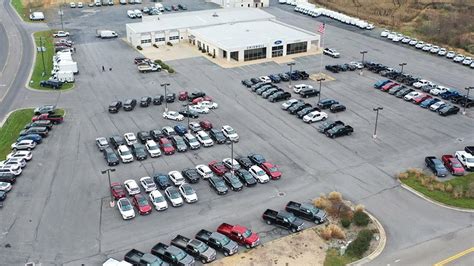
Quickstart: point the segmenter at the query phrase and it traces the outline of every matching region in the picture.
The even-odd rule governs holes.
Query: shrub
[[[363,211],[358,211],[360,212],[355,212],[354,215],[353,219],[355,224],[358,226],[367,226],[370,220],[369,216]]]
[[[440,182],[437,182],[435,185],[435,189],[443,192],[445,191],[445,184]]]
[[[473,198],[474,198],[474,182],[471,182],[468,187],[468,188],[466,192],[466,197]]]
[[[321,196],[313,201],[313,203],[317,208],[326,210],[327,209],[329,208],[330,204],[329,200],[327,199],[325,195],[321,195]]]
[[[328,240],[333,239],[331,238],[341,239],[345,239],[346,237],[346,236],[343,230],[338,226],[334,224],[331,224],[321,230],[320,234],[323,239]]]
[[[450,193],[453,192],[453,186],[449,183],[448,183],[445,188],[446,192]]]
[[[459,186],[454,187],[452,194],[453,194],[453,197],[457,199],[462,198],[464,193],[463,188],[461,185],[457,185]]]
[[[361,230],[358,234],[357,238],[352,242],[348,245],[346,252],[347,255],[352,257],[361,258],[366,251],[368,250],[373,234],[373,232],[369,230]]]
[[[355,208],[355,212],[363,212],[365,210],[365,206],[361,204],[358,204]]]
[[[342,194],[339,192],[333,191],[329,193],[328,198],[329,200],[337,202],[341,202],[342,200]]]
[[[322,238],[326,240],[330,240],[332,237],[332,231],[329,227],[325,227],[327,228],[322,229],[320,234]]]
[[[136,48],[139,50],[143,50],[143,49],[139,44]]]
[[[170,42],[165,43],[169,46],[173,46],[174,45]]]
[[[173,73],[176,71],[172,68],[169,68],[168,71],[168,73]]]
[[[404,172],[406,173],[399,173],[397,176],[398,179],[407,179],[408,177],[408,173]]]
[[[350,225],[352,221],[350,219],[346,218],[342,218],[341,220],[341,224],[344,228],[348,228]]]

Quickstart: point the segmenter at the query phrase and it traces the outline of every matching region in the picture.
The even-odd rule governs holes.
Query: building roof
[[[226,50],[239,49],[243,47],[248,47],[264,45],[278,41],[285,43],[290,42],[292,43],[302,41],[318,40],[319,36],[311,32],[307,31],[273,20],[268,20],[264,21],[245,22],[204,27],[190,30],[190,34],[194,35],[199,38]]]
[[[136,23],[131,23],[127,24],[127,27],[136,33],[143,33],[160,31],[180,29],[196,28],[208,26],[247,21],[267,20],[276,18],[274,16],[260,9],[254,8],[227,8],[225,9],[216,9],[197,11],[166,14],[155,16],[144,16],[142,22]]]

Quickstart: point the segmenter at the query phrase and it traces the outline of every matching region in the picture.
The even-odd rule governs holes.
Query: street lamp
[[[233,147],[234,141],[231,140],[231,145],[230,143],[231,147],[231,162],[232,166],[231,173],[234,174],[234,164],[233,166],[234,158],[234,154]]]
[[[290,68],[290,70],[289,74],[290,72],[289,79],[289,86],[291,89],[291,83],[292,81],[291,76],[292,72],[292,68],[295,64],[296,63],[292,62],[287,64]]]
[[[365,58],[365,54],[369,52],[367,51],[361,51],[360,53],[362,56],[362,64],[364,64]]]
[[[378,121],[379,111],[383,110],[383,107],[375,107],[377,108],[373,108],[373,112],[374,111],[376,112],[376,116],[375,127],[373,137],[375,140],[377,137],[377,127]]]
[[[165,112],[169,111],[168,110],[166,96],[167,98],[167,86],[170,86],[170,83],[163,83],[162,82],[161,87],[164,87],[165,93],[165,98],[164,96],[165,100],[164,98],[165,102]]]
[[[182,106],[186,106],[187,112],[187,126],[189,130],[190,127],[190,112],[189,107],[191,103],[187,102],[189,103],[186,104]]]
[[[63,32],[64,31],[63,18],[63,16],[62,3],[59,5],[59,9],[58,13],[60,17],[61,24],[61,28]]]
[[[318,101],[318,105],[320,102],[321,96],[322,82],[323,80],[324,82],[325,78],[320,78],[316,80],[319,82],[319,88]]]
[[[466,113],[466,108],[469,97],[469,93],[471,89],[474,89],[474,87],[468,87],[464,89],[467,90],[466,100],[463,104],[464,106],[462,114],[465,115]]]
[[[400,63],[399,66],[401,66],[401,74],[403,74],[403,69],[406,64],[407,66],[407,63]]]
[[[108,188],[110,192],[110,206],[112,209],[115,205],[115,202],[113,196],[111,188],[111,185],[110,172],[115,172],[115,169],[113,168],[107,168],[109,169],[102,170],[101,173],[103,174],[107,174],[108,176],[109,188]]]
[[[41,53],[43,68],[42,76],[43,76],[47,73],[46,72],[44,57],[44,53],[46,49],[44,45],[44,41],[42,37],[40,37],[40,47],[37,48]]]

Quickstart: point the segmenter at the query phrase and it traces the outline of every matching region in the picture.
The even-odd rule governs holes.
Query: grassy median
[[[24,21],[29,21],[29,15],[27,11],[29,11],[25,7],[21,0],[12,0],[11,3],[12,5],[20,16]]]
[[[33,71],[29,85],[32,88],[40,90],[51,90],[51,88],[43,87],[40,86],[40,82],[49,78],[51,72],[53,68],[53,62],[52,62],[54,54],[54,41],[53,34],[54,30],[49,30],[45,31],[35,32],[34,36],[36,47],[45,47],[45,52],[36,52],[36,58]],[[66,90],[72,88],[74,84],[72,83],[64,83],[60,90]],[[44,66],[43,63],[43,57],[44,59]],[[43,77],[43,72],[45,73]]]

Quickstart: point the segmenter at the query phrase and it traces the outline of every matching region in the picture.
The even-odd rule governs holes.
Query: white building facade
[[[207,2],[211,2],[219,5],[224,8],[231,8],[240,7],[255,8],[268,7],[269,5],[269,1],[271,0],[206,0]]]

